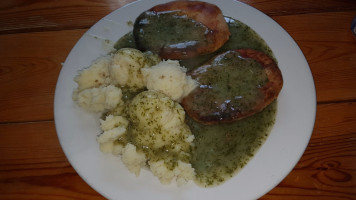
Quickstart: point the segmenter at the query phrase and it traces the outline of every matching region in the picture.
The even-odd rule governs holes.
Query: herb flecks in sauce
[[[245,24],[235,19],[228,17],[224,17],[227,23],[231,34],[229,40],[217,51],[213,53],[206,55],[199,56],[195,58],[183,60],[180,61],[181,65],[185,66],[189,70],[193,69],[205,63],[213,57],[226,51],[230,50],[246,48],[250,48],[256,50],[261,51],[269,56],[273,58],[274,57],[271,49],[266,43],[255,31]]]
[[[115,49],[118,50],[122,48],[136,48],[136,46],[132,31],[130,31],[130,32],[126,34],[117,41],[114,46]]]
[[[276,108],[277,102],[274,102],[266,108],[263,111],[252,116],[233,123],[227,124],[211,125],[209,126],[200,124],[187,117],[187,122],[195,136],[193,152],[192,164],[195,169],[196,174],[196,182],[200,185],[207,187],[218,185],[232,177],[236,173],[250,160],[267,138],[271,128],[273,125],[275,120]]]
[[[275,101],[262,111],[254,115],[230,124],[208,125],[203,125],[196,122],[188,117],[186,121],[195,137],[194,141],[194,147],[192,150],[192,164],[196,172],[196,183],[204,187],[209,187],[218,185],[229,179],[243,167],[244,167],[257,151],[267,138],[275,120],[277,106],[277,102]],[[229,17],[225,17],[228,24],[231,35],[229,41],[224,44],[218,51],[210,54],[180,61],[181,65],[185,66],[189,71],[205,63],[215,56],[229,50],[245,48],[249,48],[261,51],[273,58],[275,58],[271,50],[264,40],[253,30],[245,24]],[[119,39],[115,46],[116,49],[128,47],[136,48],[135,41],[132,32],[130,32]],[[235,85],[231,85],[231,89],[237,90],[239,87]],[[233,72],[236,70],[231,70],[232,76],[241,76]],[[229,89],[227,85],[224,89]],[[175,161],[170,164],[174,165]]]
[[[226,21],[228,24],[231,34],[229,41],[225,43],[223,47],[221,47],[220,51],[219,49],[220,53],[228,50],[238,49],[249,48],[256,50],[258,50],[266,54],[272,58],[274,58],[273,52],[267,44],[255,31],[245,24],[235,19],[229,17],[225,17]]]
[[[133,26],[134,24],[134,22],[130,20],[126,22],[128,26]]]

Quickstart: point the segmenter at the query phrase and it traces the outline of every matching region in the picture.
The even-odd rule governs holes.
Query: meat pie
[[[231,50],[217,56],[206,64],[190,72],[190,75],[200,83],[200,86],[182,100],[182,104],[189,116],[197,121],[207,125],[232,122],[252,115],[262,110],[276,99],[282,87],[283,83],[281,72],[274,60],[262,52],[250,49],[240,49],[238,50]]]
[[[147,11],[143,12],[136,20],[134,24],[133,34],[138,48],[143,51],[148,50],[158,54],[162,59],[185,59],[214,52],[222,46],[229,38],[230,34],[228,26],[220,9],[215,5],[204,2],[194,1],[174,1],[167,3],[158,5],[153,7]]]

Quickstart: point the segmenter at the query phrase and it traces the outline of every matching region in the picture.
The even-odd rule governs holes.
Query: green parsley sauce
[[[209,187],[218,185],[229,179],[247,164],[267,138],[275,120],[277,103],[276,101],[267,106],[263,111],[246,118],[233,123],[213,125],[203,125],[194,121],[187,116],[187,120],[186,121],[195,137],[194,142],[195,145],[192,151],[192,158],[191,162],[196,174],[196,183],[204,187]]]
[[[231,178],[248,163],[268,137],[270,131],[274,124],[277,111],[277,101],[274,101],[262,111],[247,118],[232,123],[213,125],[203,125],[186,116],[186,121],[195,137],[191,161],[196,173],[196,183],[204,187],[210,187],[219,185]],[[257,33],[244,23],[229,17],[225,17],[229,27],[231,35],[229,41],[222,46],[219,50],[213,53],[196,57],[191,59],[182,60],[179,62],[189,70],[195,69],[208,61],[215,56],[229,50],[245,48],[249,48],[261,51],[273,58],[275,60],[273,53],[266,43]],[[114,48],[118,49],[128,47],[137,48],[131,31],[117,41]],[[244,75],[233,73],[237,71],[231,69],[229,73],[237,79]],[[264,84],[255,82],[251,79],[252,84]],[[241,88],[236,86],[235,90]]]

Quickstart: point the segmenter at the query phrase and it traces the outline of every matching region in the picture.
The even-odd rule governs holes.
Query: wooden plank
[[[116,9],[121,7],[126,4],[135,1],[133,0],[110,0],[106,1],[90,0],[63,1],[49,0],[29,0],[25,1],[19,0],[13,0],[2,4],[0,10],[0,34],[11,33],[57,30],[71,29],[88,28],[105,16]]]
[[[286,199],[297,200],[302,200],[306,199],[315,200],[353,199],[356,195],[356,164],[356,115],[356,102],[351,103],[325,104],[317,106],[317,112],[315,128],[309,144],[303,156],[292,172],[275,188],[266,195],[263,199],[271,199],[282,200]]]
[[[65,1],[45,0],[29,0],[25,1],[17,0],[11,0],[1,5],[0,10],[0,34],[11,33],[56,30],[71,29],[86,28],[90,27],[104,16],[128,3],[135,1],[133,0],[110,0],[106,1],[88,0]],[[352,0],[324,0],[318,3],[307,0],[293,1],[295,0],[272,0],[268,1],[262,0],[242,0],[240,1],[252,6],[271,16],[299,14],[306,13],[339,11],[356,10],[356,3]]]
[[[86,184],[77,174],[67,160],[59,144],[55,131],[54,123],[52,121],[48,122],[31,123],[15,124],[0,124],[0,199],[14,199],[18,200],[33,199],[43,200],[52,199],[56,200],[77,199],[86,199],[90,200],[99,199],[103,199],[103,197]]]
[[[9,124],[0,124],[0,199],[101,199],[102,197],[87,185],[76,173],[67,161],[60,147],[55,131],[54,122],[48,122]],[[352,199],[356,194],[356,149],[356,102],[350,103],[326,104],[318,105],[318,110],[315,127],[311,140],[303,156],[292,172],[275,188],[261,199],[289,199],[296,200],[313,199],[317,200],[330,199]]]
[[[4,61],[0,63],[0,92],[7,95],[0,95],[0,122],[12,122],[45,120],[49,120],[53,119],[53,98],[56,81],[63,62],[73,46],[87,29],[74,30],[41,32],[17,34],[0,35],[0,58]],[[349,30],[345,27],[353,16],[353,12],[316,14],[275,17],[274,19],[284,27],[292,36],[300,46],[308,61],[312,70],[317,90],[317,98],[318,102],[330,102],[350,100],[356,100],[356,72],[355,68],[356,64],[356,41]],[[335,24],[332,30],[327,26],[323,25],[325,18]]]
[[[316,3],[315,1],[305,0],[294,1],[292,0],[267,0],[269,1],[263,0],[238,0],[248,4],[252,6],[270,16],[292,15],[301,14],[315,13],[326,12],[335,12],[355,10],[356,6],[355,2],[352,0],[324,0],[320,2]]]
[[[61,65],[64,61],[71,49],[86,30],[73,30],[71,31],[43,32],[37,33],[2,35],[0,37],[0,58],[2,61],[0,64],[0,90],[2,95],[0,95],[0,122],[26,121],[45,120],[49,120],[53,119],[53,108],[54,94],[57,78],[61,69]]]
[[[350,12],[326,13],[288,16],[279,16],[274,18],[296,41],[305,55],[313,74],[317,92],[317,98],[318,102],[328,102],[348,100],[356,100],[356,43],[355,37],[350,30],[351,22],[356,12]],[[327,26],[327,24],[333,24],[333,27]]]

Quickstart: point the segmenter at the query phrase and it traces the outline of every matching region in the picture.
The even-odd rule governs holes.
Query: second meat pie
[[[200,86],[182,100],[182,104],[188,115],[195,120],[204,124],[214,124],[232,122],[252,115],[262,110],[274,100],[277,98],[283,84],[282,75],[276,63],[270,57],[263,53],[252,49],[240,49],[228,51],[217,56],[206,64],[190,72],[190,75],[199,82]]]

